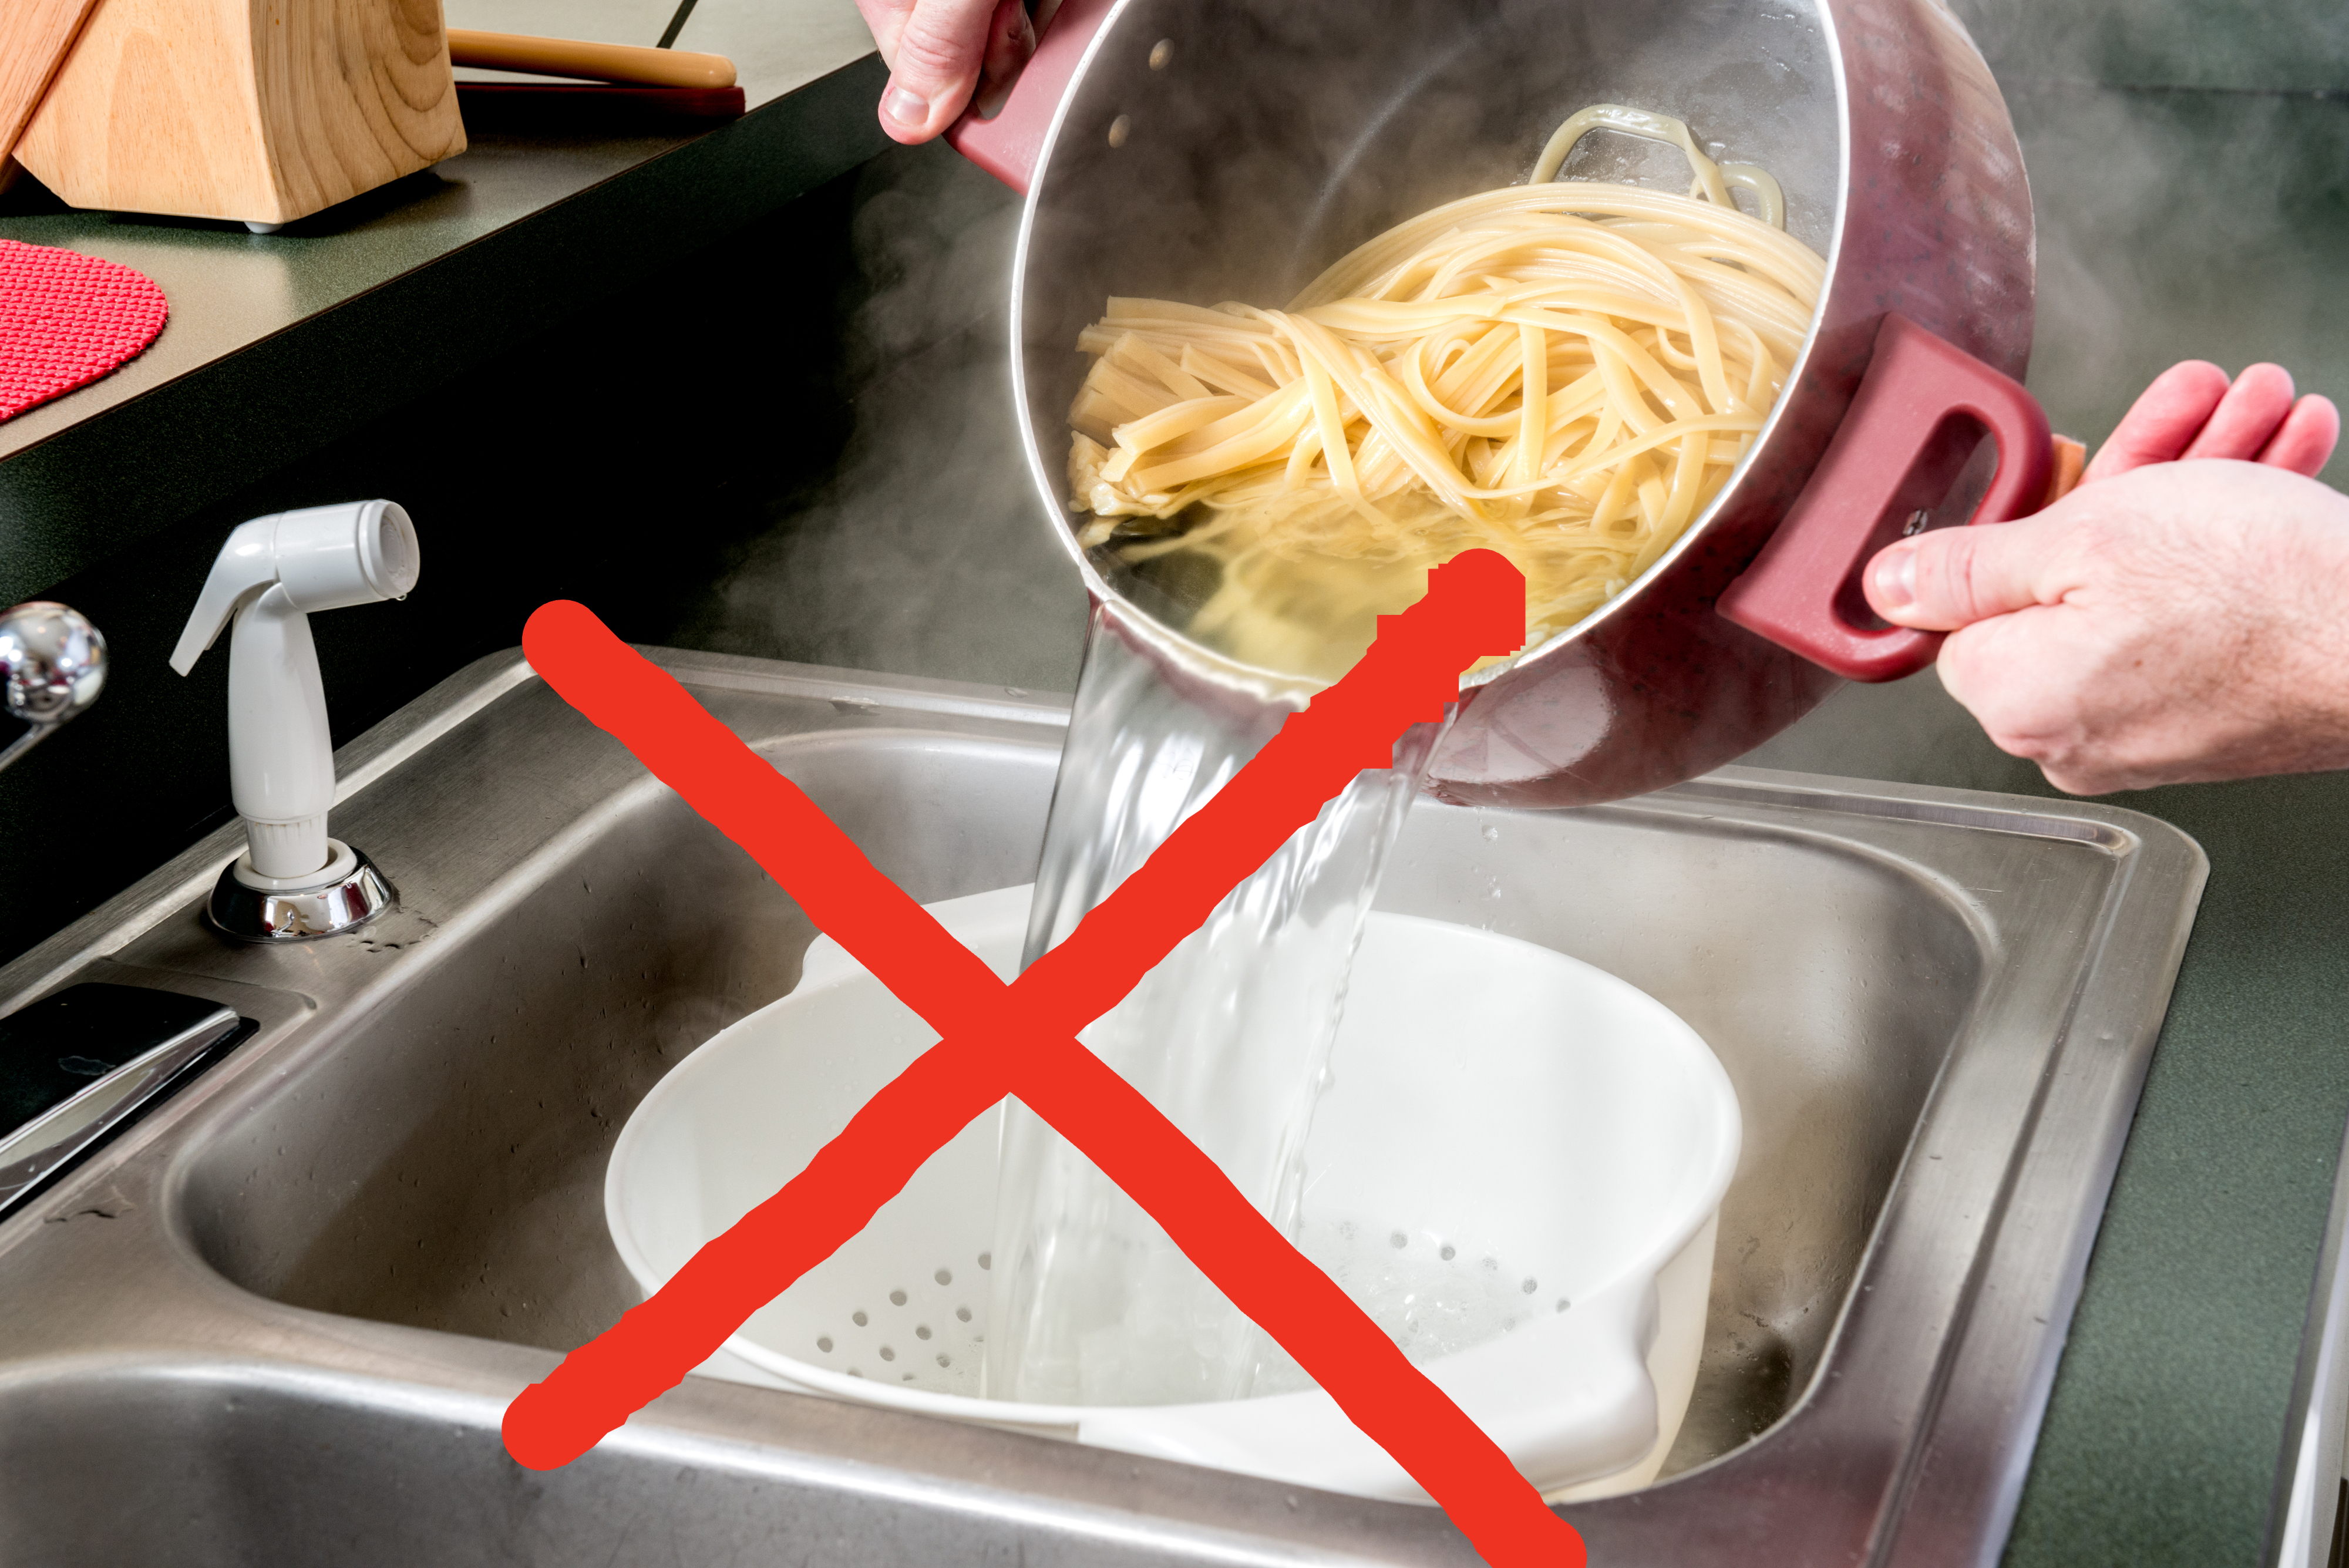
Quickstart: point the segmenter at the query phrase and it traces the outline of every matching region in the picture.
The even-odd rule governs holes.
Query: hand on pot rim
[[[1017,74],[1035,50],[1036,36],[1024,0],[857,0],[858,7],[892,73],[879,106],[879,119],[888,136],[912,145],[932,140],[954,123],[984,84],[989,87]]]

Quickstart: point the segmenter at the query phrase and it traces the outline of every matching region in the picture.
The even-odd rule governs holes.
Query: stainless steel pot
[[[957,127],[956,145],[1028,194],[1014,283],[1015,382],[1030,462],[1056,535],[1075,557],[1108,628],[1159,657],[1184,683],[1247,703],[1269,691],[1263,673],[1237,668],[1182,635],[1199,587],[1079,548],[1063,504],[1068,408],[1087,365],[1072,346],[1112,294],[1278,304],[1354,244],[1444,200],[1522,179],[1550,129],[1587,103],[1623,102],[1684,119],[1722,159],[1768,167],[1786,190],[1789,230],[1828,258],[1827,285],[1806,349],[1755,449],[1707,514],[1641,578],[1571,630],[1472,680],[1464,712],[1435,757],[1430,788],[1454,801],[1558,806],[1618,798],[1698,775],[1793,723],[1846,678],[1889,680],[1930,663],[1936,639],[1875,623],[1856,587],[1861,564],[1924,514],[1964,514],[1973,491],[1960,476],[1987,430],[1998,460],[1975,522],[2033,510],[2049,472],[2046,421],[2019,385],[2033,333],[2033,236],[2030,194],[2011,121],[1987,66],[1959,22],[1935,0],[1065,0],[1001,114]]]

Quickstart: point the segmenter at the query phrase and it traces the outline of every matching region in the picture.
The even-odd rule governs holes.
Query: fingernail
[[[910,128],[918,128],[926,124],[930,113],[930,105],[927,99],[902,87],[893,87],[885,97],[883,109],[889,118],[901,125]]]
[[[1879,556],[1871,569],[1874,596],[1879,608],[1897,609],[1907,607],[1915,599],[1916,552],[1910,548],[1885,552]]]

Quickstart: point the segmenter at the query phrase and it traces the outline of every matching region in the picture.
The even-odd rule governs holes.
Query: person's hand
[[[983,82],[990,88],[1016,74],[1034,51],[1035,35],[1024,0],[856,0],[892,74],[880,103],[879,119],[887,134],[902,143],[921,143],[938,136],[959,117]]]
[[[2349,767],[2349,499],[2312,479],[2329,458],[2340,430],[2337,410],[2321,396],[2293,400],[2292,379],[2277,366],[2253,366],[2231,383],[2214,365],[2180,364],[2153,383],[2089,465],[2077,490],[2036,516],[2006,524],[1940,530],[1887,547],[1866,569],[1864,591],[1879,616],[1899,625],[1950,631],[1937,663],[1944,685],[2005,752],[2037,762],[2054,786],[2081,795],[2164,784]]]

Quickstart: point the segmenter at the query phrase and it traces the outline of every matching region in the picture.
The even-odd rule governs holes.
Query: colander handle
[[[1849,680],[1883,682],[1914,673],[1933,663],[1943,634],[1862,624],[1869,617],[1857,583],[1868,560],[1901,531],[1894,511],[1936,435],[1954,418],[1985,428],[1997,442],[1999,467],[1971,524],[2007,522],[2039,509],[2049,489],[2054,453],[2047,418],[2034,398],[2017,382],[1898,314],[1886,315],[1857,393],[1803,493],[1748,569],[1722,595],[1717,607],[1726,618]]]
[[[945,132],[945,140],[967,159],[1025,196],[1040,163],[1052,119],[1093,38],[1116,4],[1116,0],[1061,0],[1056,7],[1048,0],[1029,0],[1030,12],[1038,15],[1039,42],[994,113],[983,115],[978,103]]]

